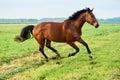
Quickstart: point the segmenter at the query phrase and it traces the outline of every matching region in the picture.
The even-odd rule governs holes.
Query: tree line
[[[41,19],[0,19],[0,23],[17,23],[15,24],[20,23],[22,24],[23,23],[33,23],[37,24],[37,23],[49,21],[56,22],[61,22],[65,20],[67,18],[43,18]],[[120,17],[114,17],[116,18],[103,19],[99,19],[97,20],[101,23],[120,23]]]

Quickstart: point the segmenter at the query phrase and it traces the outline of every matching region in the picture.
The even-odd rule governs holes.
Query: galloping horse
[[[39,51],[43,54],[45,58],[48,58],[44,52],[44,46],[46,43],[46,47],[47,47],[57,54],[57,56],[61,57],[60,56],[60,55],[57,50],[52,47],[51,46],[51,41],[58,42],[65,42],[75,49],[76,51],[72,53],[69,54],[68,57],[73,56],[79,52],[79,48],[76,46],[74,42],[77,41],[85,46],[89,55],[89,56],[92,60],[92,55],[91,50],[90,50],[88,45],[81,37],[82,33],[81,29],[85,22],[86,22],[94,26],[96,27],[94,28],[98,28],[99,26],[99,24],[95,17],[93,13],[92,14],[93,9],[86,8],[86,9],[81,10],[76,12],[71,16],[63,22],[43,22],[36,25],[29,25],[23,28],[19,37],[18,35],[15,39],[17,41],[23,42],[24,41],[30,38],[30,33],[32,34],[35,39],[36,39],[39,44]]]

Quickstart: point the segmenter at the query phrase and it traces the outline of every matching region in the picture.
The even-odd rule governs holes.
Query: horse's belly
[[[52,35],[49,35],[45,38],[51,41],[58,42],[65,42],[65,41],[64,37],[60,34],[61,35],[56,34]]]

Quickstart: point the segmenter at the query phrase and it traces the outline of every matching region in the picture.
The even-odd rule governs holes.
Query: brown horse
[[[79,52],[79,48],[76,46],[74,42],[77,41],[84,45],[86,48],[90,58],[92,58],[92,54],[89,48],[87,43],[81,38],[82,33],[81,29],[84,23],[86,22],[94,26],[96,27],[94,28],[98,28],[99,24],[95,17],[93,13],[92,14],[93,8],[92,10],[88,8],[81,10],[76,12],[66,20],[63,22],[43,22],[39,24],[35,25],[29,25],[22,29],[20,36],[18,36],[14,39],[22,42],[30,38],[30,33],[32,34],[35,39],[36,39],[39,44],[39,51],[43,54],[45,58],[48,58],[44,52],[44,46],[46,42],[46,47],[47,47],[57,54],[57,56],[61,57],[60,56],[60,55],[57,50],[52,47],[51,46],[51,41],[58,42],[65,42],[71,46],[77,51],[74,52],[69,54],[68,56],[71,57],[69,56],[74,56],[75,54]]]

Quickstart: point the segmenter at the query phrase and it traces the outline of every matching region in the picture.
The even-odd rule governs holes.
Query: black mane
[[[70,16],[69,17],[69,18],[65,20],[75,20],[83,13],[87,11],[90,11],[90,8],[85,8],[87,9],[83,9],[74,13]]]

